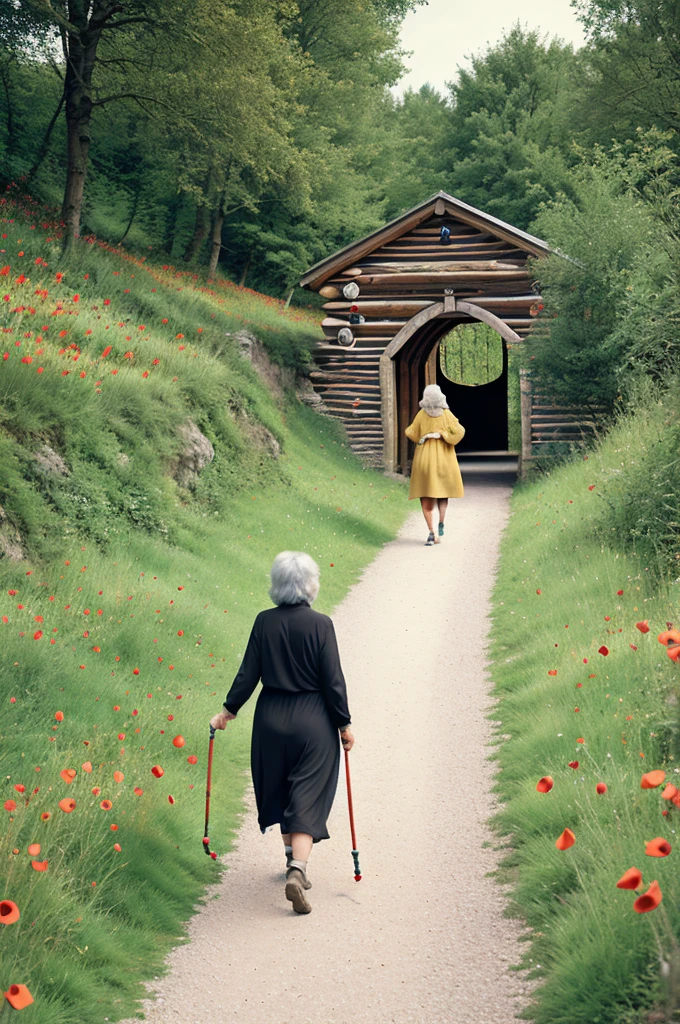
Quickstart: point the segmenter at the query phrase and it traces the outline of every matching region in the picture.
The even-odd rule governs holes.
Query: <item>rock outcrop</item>
[[[194,485],[200,473],[215,458],[215,452],[212,444],[192,420],[188,420],[178,428],[178,433],[182,441],[182,447],[171,466],[171,474],[181,487],[190,488]]]

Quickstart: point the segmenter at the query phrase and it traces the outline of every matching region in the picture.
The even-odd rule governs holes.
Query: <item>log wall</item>
[[[342,266],[323,278],[318,290],[324,297],[323,341],[319,342],[314,353],[316,368],[310,376],[330,415],[340,418],[345,426],[353,449],[371,464],[382,465],[384,440],[381,414],[380,357],[393,338],[410,319],[424,309],[450,295],[490,311],[511,328],[520,339],[526,337],[533,326],[541,299],[527,262],[536,253],[454,214],[439,202],[421,222],[362,256],[354,264]],[[534,399],[531,405],[531,445],[541,445],[552,439],[576,440],[591,424],[575,422],[572,412],[552,406],[545,399]],[[350,349],[338,344],[338,332],[347,326],[356,340]],[[354,302],[345,298],[341,289],[353,280],[361,291]],[[350,306],[366,319],[363,324],[349,325]],[[439,243],[442,224],[450,230],[450,244]],[[471,322],[469,317],[458,316],[449,323]]]

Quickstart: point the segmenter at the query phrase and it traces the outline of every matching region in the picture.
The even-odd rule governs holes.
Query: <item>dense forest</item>
[[[530,352],[534,371],[550,378],[558,398],[583,400],[583,379],[591,381],[588,401],[610,410],[640,371],[664,375],[677,352],[680,149],[680,20],[675,3],[652,0],[580,0],[574,3],[589,40],[581,50],[517,25],[497,44],[471,57],[466,69],[453,68],[445,96],[428,87],[396,97],[391,89],[405,70],[398,29],[405,14],[423,0],[198,0],[192,5],[162,0],[0,0],[0,173],[6,186],[14,186],[61,212],[64,242],[89,234],[169,262],[197,266],[270,294],[290,297],[301,272],[318,259],[440,189],[549,240],[572,258],[552,261],[540,271],[553,344],[542,346],[540,331]]]

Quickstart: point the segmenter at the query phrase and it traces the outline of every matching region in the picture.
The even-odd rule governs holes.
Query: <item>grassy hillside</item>
[[[330,611],[407,513],[403,488],[357,463],[335,426],[289,398],[274,399],[229,336],[246,324],[281,362],[301,363],[315,326],[312,317],[224,283],[211,285],[82,242],[65,262],[46,225],[7,217],[2,232],[0,391],[0,534],[25,555],[20,561],[0,557],[0,763],[2,772],[1,897],[17,902],[22,917],[0,933],[1,988],[26,983],[36,1000],[21,1016],[29,1024],[85,1024],[122,1018],[136,1011],[144,980],[161,970],[163,959],[218,865],[204,855],[201,842],[209,716],[219,708],[235,671],[256,611],[267,605],[268,568],[277,551],[289,547],[308,550],[322,565],[321,610]],[[248,755],[248,714],[216,740],[212,844],[220,855],[228,850],[240,812]],[[214,446],[215,457],[193,487],[180,487],[169,471],[183,443],[177,430],[190,417]],[[46,445],[64,460],[65,472],[50,472],[36,459]],[[157,763],[165,770],[160,779],[150,773]]]
[[[636,414],[624,418],[597,450],[516,491],[495,594],[493,650],[500,733],[507,739],[498,753],[498,790],[505,803],[497,824],[511,846],[502,876],[512,883],[514,906],[533,930],[524,963],[540,981],[529,1018],[537,1024],[640,1024],[667,1020],[680,1003],[680,886],[675,848],[668,857],[647,856],[646,843],[660,836],[676,847],[680,808],[662,795],[667,782],[680,787],[678,705],[680,670],[656,638],[671,623],[679,624],[677,453],[680,431],[674,388],[668,394],[648,397]],[[616,888],[617,880],[633,865],[643,872],[645,890],[657,879],[664,899],[654,912],[639,914],[632,909],[637,893]],[[641,790],[642,774],[655,770],[666,773],[662,786]],[[575,846],[561,851],[554,844],[567,827],[575,834]],[[550,793],[536,792],[537,781],[547,775],[555,781]],[[648,619],[649,633],[635,628]]]

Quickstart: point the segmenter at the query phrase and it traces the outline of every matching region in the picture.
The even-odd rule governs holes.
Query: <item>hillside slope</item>
[[[43,1024],[87,1024],[134,1014],[144,981],[162,968],[163,958],[218,865],[204,856],[201,840],[208,718],[220,704],[237,666],[255,613],[267,603],[268,567],[279,549],[307,549],[322,565],[321,609],[330,612],[380,545],[393,536],[407,511],[403,487],[361,467],[334,426],[282,392],[274,394],[242,356],[233,334],[246,325],[282,363],[303,364],[313,319],[225,283],[212,285],[82,242],[65,261],[46,224],[7,217],[2,231],[0,393],[0,536],[5,557],[0,558],[0,761],[3,779],[4,826],[0,834],[0,862],[4,865],[1,897],[17,902],[22,917],[0,933],[1,988],[26,983],[35,999],[21,1020]],[[238,822],[247,764],[248,718],[241,716],[235,728],[217,740],[212,848],[225,853]],[[187,421],[194,423],[215,456],[192,480],[186,475]]]

